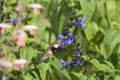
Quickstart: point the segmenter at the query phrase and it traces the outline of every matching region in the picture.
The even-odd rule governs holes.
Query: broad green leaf
[[[56,38],[54,33],[47,31],[45,31],[44,36],[45,42],[46,40],[49,44],[50,43],[54,42]]]
[[[49,67],[49,73],[51,74],[47,74],[52,76],[50,76],[52,80],[57,80],[58,79],[56,75],[55,77],[54,69],[53,71],[52,67]]]
[[[110,29],[107,33],[105,37],[104,36],[103,45],[103,54],[105,59],[109,58],[112,54],[114,49],[119,42],[120,44],[120,30],[118,29]]]
[[[91,76],[88,76],[87,80],[97,80],[93,77],[95,76],[89,75]]]
[[[89,22],[87,29],[85,31],[86,36],[89,41],[93,39],[99,30],[99,28],[95,22],[91,22],[90,24]]]
[[[110,21],[114,21],[114,20],[118,22],[119,24],[120,20],[120,16],[119,18],[120,14],[120,4],[119,6],[120,2],[119,0],[118,1],[114,0],[107,0],[106,5],[107,12],[108,18]]]
[[[103,19],[104,17],[105,11],[105,7],[103,3],[103,1],[97,1],[97,6],[99,11],[100,9],[100,14],[102,17]]]
[[[87,77],[88,76],[82,75],[81,75],[79,80],[88,80]]]
[[[59,71],[69,80],[71,80],[71,78],[67,71],[64,69],[65,70],[60,70],[60,69],[62,66],[60,62],[57,58],[52,56],[51,58],[50,56],[50,61],[49,61],[52,66],[53,66]]]
[[[11,0],[10,2],[13,4],[14,4],[18,1],[16,0]],[[7,1],[8,0],[6,0],[6,1]]]
[[[77,77],[77,78],[81,78],[79,77],[82,76],[82,72],[72,72],[71,74]],[[72,78],[73,78],[73,77],[72,76]]]
[[[120,75],[115,75],[115,76],[114,80],[120,80]]]
[[[99,61],[95,59],[91,59],[90,62],[95,66],[99,66],[100,65]]]
[[[105,64],[99,63],[99,61],[95,59],[90,60],[90,61],[95,67],[97,72],[98,71],[109,72],[109,73],[113,72],[113,69],[109,66]]]
[[[42,80],[45,80],[46,79],[46,75],[49,68],[50,67],[48,63],[41,63],[39,66],[40,75]]]
[[[104,61],[107,65],[111,67],[111,69],[115,70],[113,69],[115,69],[113,64],[109,62],[104,60]]]
[[[23,78],[25,79],[23,80],[32,80],[30,79],[34,80],[38,80],[36,78],[31,75],[32,74],[26,73],[28,74],[24,74]]]
[[[87,21],[90,21],[95,11],[96,5],[96,3],[97,5],[96,0],[80,0],[80,2],[82,9],[83,14],[87,17]]]
[[[104,75],[104,80],[109,80],[112,74],[108,74],[110,75]]]
[[[120,67],[120,43],[118,43],[115,48],[114,47],[113,53],[110,58],[110,59],[112,63],[115,67],[115,68],[120,69],[119,65]]]
[[[32,48],[33,47],[22,47],[20,51],[20,58],[24,58],[28,60],[29,63],[30,61],[33,57],[35,57],[38,52],[37,50]]]

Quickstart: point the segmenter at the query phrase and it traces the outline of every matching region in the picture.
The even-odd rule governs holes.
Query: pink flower
[[[28,6],[32,8],[33,8],[33,12],[35,15],[39,15],[39,9],[42,9],[44,7],[42,5],[34,3],[32,3]]]
[[[22,30],[15,30],[13,34],[14,34],[14,35],[17,39],[16,44],[21,47],[24,46],[25,46],[26,39],[25,35],[26,35],[24,31]]]
[[[37,26],[35,25],[27,25],[23,27],[25,28],[25,29],[30,31],[30,35],[33,36],[34,36],[34,34],[35,32],[33,31],[37,29]]]
[[[7,71],[9,67],[10,69],[12,67],[12,63],[8,61],[4,60],[1,60],[0,58],[0,69],[1,67],[3,71]]]
[[[7,28],[11,28],[11,25],[3,23],[0,23],[0,27],[1,31],[0,33],[2,34],[5,33],[5,32]]]
[[[1,49],[0,51],[0,56],[3,56],[4,54],[4,53]]]
[[[13,65],[13,70],[17,71],[25,69],[24,68],[24,64],[26,64],[28,62],[24,59],[18,59],[17,61],[16,59]]]
[[[19,1],[17,4],[16,9],[16,11],[20,12],[23,11],[23,6],[22,2]]]

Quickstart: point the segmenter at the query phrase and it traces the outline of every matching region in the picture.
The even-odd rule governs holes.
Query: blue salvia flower
[[[10,80],[10,77],[8,76],[7,75],[5,80]]]
[[[73,23],[75,26],[80,26],[84,29],[86,29],[86,26],[82,23],[86,20],[86,16],[84,16],[81,18],[82,19]]]
[[[19,20],[19,18],[13,18],[8,20],[6,20],[14,23],[17,23]],[[26,19],[28,17],[24,15],[23,17],[22,15],[22,19]]]
[[[65,38],[64,35],[60,34],[59,36],[58,34],[58,39],[61,39],[62,41],[62,43],[60,47],[63,48],[68,44],[69,45],[71,45],[74,41],[74,39],[72,33],[68,32],[67,35],[69,38]]]
[[[80,61],[76,60],[69,62],[67,62],[62,59],[60,59],[61,64],[62,62],[62,67],[59,69],[63,70],[65,70],[63,69],[67,66],[74,65],[80,65]]]
[[[67,41],[67,44],[70,45],[74,42],[74,38],[72,34],[72,33],[69,32],[68,34],[69,38]]]
[[[19,19],[18,18],[14,18],[12,19],[7,20],[14,23],[18,22]]]
[[[67,39],[61,34],[59,36],[58,34],[58,39],[61,39],[62,41],[62,43],[60,47],[63,48],[64,48],[67,43]]]
[[[59,69],[64,70],[65,67],[73,64],[75,62],[67,62],[62,59],[60,59],[60,61],[63,65],[62,64],[62,68]]]

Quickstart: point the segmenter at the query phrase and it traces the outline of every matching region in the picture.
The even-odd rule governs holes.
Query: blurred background
[[[120,38],[120,0],[0,0],[0,74],[1,80],[119,80],[120,78]],[[63,49],[58,49],[53,56],[50,56],[49,61],[40,63],[38,66],[36,63],[37,61],[48,47],[52,43],[55,41],[58,35],[64,33],[65,26],[76,21],[81,19],[82,16],[86,16],[86,19],[84,23],[87,29],[81,29],[83,28],[78,26],[70,29],[70,30],[73,35],[77,40],[82,48],[81,50],[85,52],[85,55],[81,57],[85,63],[81,65],[84,72],[77,66],[67,66],[64,70],[60,70],[62,65],[59,59],[63,59],[66,61],[71,61],[74,53],[72,50],[76,45],[67,46]],[[69,21],[73,18],[76,19],[71,22]]]

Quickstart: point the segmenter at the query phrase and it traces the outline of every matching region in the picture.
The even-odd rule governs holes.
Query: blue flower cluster
[[[68,44],[69,45],[70,45],[74,42],[74,38],[72,34],[73,33],[68,32],[67,35],[69,38],[65,38],[64,35],[60,34],[59,36],[58,34],[58,39],[61,39],[62,41],[62,43],[60,47],[62,48],[66,47],[64,46]]]
[[[81,52],[81,48],[78,48],[79,46],[77,43],[76,47],[77,45],[77,49],[75,51],[76,55],[75,53],[73,57],[72,56],[72,61],[71,62],[67,62],[62,59],[60,61],[63,65],[61,69],[62,70],[67,66],[72,65],[76,65],[80,66],[81,60],[81,56],[83,52],[82,50]],[[67,45],[71,45],[74,41],[75,43],[75,40],[72,34],[69,30],[70,27],[67,27],[67,29],[68,31],[65,30],[65,33],[68,33],[66,34],[68,38],[64,37],[66,36],[61,34],[59,36],[58,34],[58,39],[61,39],[62,41],[62,43],[60,47],[63,48]],[[73,23],[73,26],[80,26],[84,29],[87,27],[82,23],[86,20],[86,16],[84,16],[81,18],[82,19]]]

